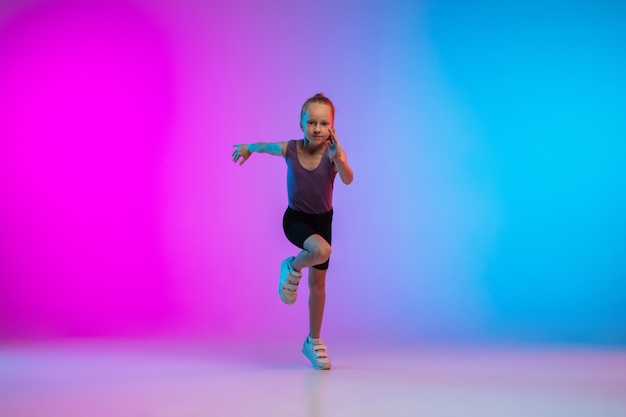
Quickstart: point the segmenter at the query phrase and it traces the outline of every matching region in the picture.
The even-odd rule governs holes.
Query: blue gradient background
[[[224,4],[190,1],[12,1],[0,5],[0,126],[1,169],[0,196],[0,335],[3,339],[74,336],[161,335],[219,338],[301,337],[308,327],[305,301],[288,308],[279,302],[275,289],[280,260],[296,252],[282,235],[281,220],[286,203],[284,161],[256,154],[242,167],[231,164],[231,144],[299,138],[298,115],[303,100],[321,90],[336,103],[336,128],[356,175],[353,185],[336,184],[334,241],[324,331],[326,337],[400,341],[626,343],[625,177],[626,99],[626,6],[611,1],[556,1],[308,2],[236,0]],[[100,191],[86,200],[74,178],[97,184]],[[60,121],[52,132],[23,127],[53,118]],[[122,86],[110,92],[97,70],[103,62],[119,72],[107,73],[107,84]],[[64,85],[58,90],[29,87],[34,76],[44,86]],[[62,75],[68,64],[81,80]],[[48,153],[34,157],[33,150],[44,146]],[[48,169],[57,161],[64,172]]]

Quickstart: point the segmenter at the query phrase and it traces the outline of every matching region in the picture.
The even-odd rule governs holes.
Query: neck
[[[313,154],[314,153],[325,150],[324,149],[325,143],[320,144],[316,147],[305,137],[303,140],[302,144],[302,148],[309,153]]]

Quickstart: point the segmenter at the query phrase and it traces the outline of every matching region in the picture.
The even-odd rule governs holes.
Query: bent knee
[[[317,246],[313,252],[313,254],[318,264],[324,263],[325,262],[329,259],[332,252],[332,248],[331,247],[328,243],[324,242]]]
[[[305,249],[309,251],[312,257],[313,257],[317,264],[325,263],[330,257],[332,250],[330,245],[322,236],[318,235],[314,235],[305,241]]]

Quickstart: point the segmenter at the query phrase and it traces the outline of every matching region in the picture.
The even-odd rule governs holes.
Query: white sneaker
[[[278,286],[278,292],[281,299],[285,304],[292,304],[296,301],[298,284],[303,274],[292,269],[291,262],[296,258],[292,256],[282,261],[280,274],[280,278]]]
[[[327,353],[327,348],[322,342],[321,338],[313,339],[312,340],[308,335],[304,342],[302,350],[303,354],[311,361],[312,365],[315,369],[324,370],[329,370],[331,367],[331,363]]]

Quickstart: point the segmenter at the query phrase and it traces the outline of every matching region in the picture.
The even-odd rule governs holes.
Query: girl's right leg
[[[307,267],[321,264],[327,261],[330,257],[332,249],[329,243],[319,234],[315,234],[308,237],[304,242],[302,251],[291,261],[291,267],[298,272]]]
[[[303,250],[295,257],[286,258],[281,265],[281,270],[278,288],[279,295],[282,301],[287,304],[292,304],[296,301],[298,285],[302,276],[301,269],[325,263],[329,259],[331,252],[330,244],[319,234],[311,234],[303,243]]]

